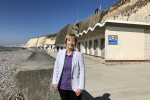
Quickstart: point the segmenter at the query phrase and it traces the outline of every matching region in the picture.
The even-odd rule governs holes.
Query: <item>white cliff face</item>
[[[120,15],[116,18],[114,19],[117,20],[131,21],[138,22],[143,22],[150,23],[150,3],[148,3],[148,4],[144,6],[141,8],[136,8],[131,11],[127,12],[129,13],[129,16],[125,16],[125,13],[122,17],[122,15]]]
[[[102,18],[101,23],[103,23],[105,20],[123,20],[126,21],[127,20],[127,16],[125,15],[124,11],[128,6],[135,4],[138,0],[130,0],[130,2],[123,4],[123,5],[117,8],[114,7],[110,7],[110,11],[106,15],[103,16],[103,18]],[[122,17],[123,19],[121,19]],[[115,9],[114,8],[115,8]],[[113,10],[114,9],[114,10]],[[125,19],[126,19],[126,20]]]
[[[101,18],[100,23],[104,23],[105,20],[115,20],[128,21],[139,22],[143,22],[150,23],[150,1],[146,0],[120,0],[124,2],[124,1],[128,1],[130,2],[119,4],[115,5],[117,6],[112,6],[108,11],[108,13],[102,14]],[[26,45],[28,47],[44,47],[42,46],[46,47],[47,45],[51,45],[55,44],[56,38],[57,37],[48,38],[45,36],[41,36],[43,37],[36,38],[30,39]]]
[[[49,45],[50,46],[55,44],[56,38],[57,37],[48,38],[45,36],[43,36],[39,38],[33,38],[28,41],[29,42],[25,44],[27,45],[23,46],[28,48],[31,47],[44,47],[44,48],[48,46]]]
[[[138,11],[134,13],[133,13],[129,16],[128,21],[132,21],[143,22],[150,23],[150,3],[149,3],[140,9],[138,9]],[[136,9],[135,8],[135,10],[136,10]]]
[[[40,36],[37,44],[37,47],[43,47],[46,41],[47,37],[46,36],[42,36],[41,38]]]
[[[56,38],[57,37],[53,37],[51,38],[47,38],[45,44],[55,44]]]
[[[131,1],[125,4],[110,12],[109,12],[104,16],[103,17],[101,21],[102,24],[106,19],[109,20],[117,20],[128,21],[139,22],[143,22],[150,23],[150,2],[147,2],[146,4],[146,0],[129,0]],[[112,9],[113,9],[113,7],[109,8]]]
[[[45,44],[44,43],[44,48],[48,47],[47,46],[51,49],[52,48],[56,46],[54,46],[56,39],[56,37],[51,37],[53,38],[47,38]]]
[[[37,45],[38,39],[40,38],[33,38],[29,40],[24,47],[28,47],[26,48],[32,47],[36,47]]]

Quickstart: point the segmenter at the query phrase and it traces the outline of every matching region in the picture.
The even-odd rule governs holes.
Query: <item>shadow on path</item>
[[[83,100],[112,100],[109,98],[110,94],[108,93],[103,94],[103,96],[95,97],[95,98],[89,94],[86,90],[83,90],[82,99]]]

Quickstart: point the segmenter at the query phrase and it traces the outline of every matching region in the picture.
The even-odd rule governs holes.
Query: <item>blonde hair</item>
[[[65,38],[65,44],[67,44],[67,39],[74,38],[75,38],[75,46],[77,42],[77,39],[75,35],[73,34],[67,34]]]

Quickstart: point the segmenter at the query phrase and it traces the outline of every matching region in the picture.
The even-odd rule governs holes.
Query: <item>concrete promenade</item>
[[[138,64],[110,65],[105,65],[103,59],[90,56],[84,55],[85,69],[86,81],[85,90],[84,92],[89,96],[87,97],[91,99],[87,99],[83,98],[86,100],[150,100],[150,63],[142,64]],[[47,53],[55,58],[56,58],[57,54],[57,52],[49,52]]]

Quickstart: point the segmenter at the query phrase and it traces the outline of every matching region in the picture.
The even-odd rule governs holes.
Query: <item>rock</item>
[[[14,71],[16,71],[17,67],[18,69],[20,65],[21,66],[23,61],[24,61],[31,55],[33,51],[31,51],[27,49],[25,50],[10,51],[6,51],[2,53],[0,53],[0,100],[24,100],[24,98],[22,94],[20,92],[16,87],[14,84],[12,76],[13,76]]]

